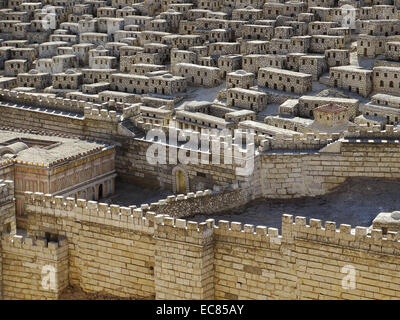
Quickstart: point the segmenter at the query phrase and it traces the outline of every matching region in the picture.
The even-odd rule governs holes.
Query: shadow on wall
[[[364,178],[349,179],[332,192],[323,196],[315,197],[307,197],[299,199],[287,200],[268,200],[260,199],[252,201],[245,206],[231,212],[220,215],[196,215],[188,219],[199,222],[210,218],[221,219],[257,225],[264,225],[270,227],[281,228],[282,214],[290,214],[294,216],[303,216],[309,218],[320,219],[324,221],[333,221],[339,224],[349,224],[353,226],[364,226],[368,227],[372,224],[372,220],[381,212],[391,212],[400,209],[400,181],[383,180],[379,180]]]
[[[127,182],[116,180],[115,191],[114,195],[98,200],[101,202],[111,204],[115,204],[123,206],[127,206],[134,205],[140,207],[141,204],[148,203],[156,202],[161,199],[165,199],[168,196],[173,194],[172,191],[158,189],[144,188],[134,184]]]

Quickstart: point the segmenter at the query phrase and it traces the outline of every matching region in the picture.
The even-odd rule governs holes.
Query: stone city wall
[[[239,189],[239,185],[237,182],[235,189],[230,188],[226,190],[213,191],[209,189],[202,191],[192,192],[187,194],[173,195],[158,201],[157,203],[145,204],[141,206],[142,210],[146,208],[151,211],[157,214],[164,214],[172,217],[181,218],[189,217],[197,214],[210,215],[218,213],[228,212],[233,209],[243,206],[251,200],[251,196],[249,190],[242,188]]]
[[[7,126],[39,131],[44,131],[52,133],[59,133],[59,134],[90,138],[96,138],[96,140],[111,141],[110,134],[114,134],[113,139],[118,135],[118,124],[109,120],[108,114],[106,121],[100,121],[100,113],[96,115],[91,113],[87,113],[88,118],[77,115],[57,114],[53,112],[47,112],[39,107],[29,107],[17,104],[6,104],[2,103],[0,106],[2,113],[2,126]]]
[[[68,259],[68,283],[79,286],[87,293],[103,293],[120,297],[139,297],[163,299],[398,299],[400,295],[400,275],[397,271],[400,265],[400,234],[390,231],[383,234],[381,229],[371,229],[343,224],[339,226],[332,222],[310,219],[308,225],[305,217],[283,216],[281,235],[277,229],[220,220],[217,225],[213,219],[199,223],[148,212],[132,207],[124,207],[27,192],[26,196],[28,223],[27,237],[13,236],[14,243],[8,235],[2,237],[3,293],[5,299],[28,299],[32,297],[56,299],[57,293],[42,292],[38,285],[41,275],[42,259],[57,260],[59,273],[59,290],[65,285],[65,259]],[[44,245],[43,240],[36,240],[33,246],[30,237],[40,238],[44,232],[66,239]],[[354,282],[346,283],[345,278],[350,275],[349,270],[354,272]],[[12,285],[8,280],[12,269],[14,273]],[[20,268],[10,268],[11,262]],[[35,256],[40,258],[35,262],[31,262]],[[32,249],[35,245],[43,250]],[[20,275],[32,274],[29,278]]]
[[[352,231],[350,225],[341,224],[338,228],[335,222],[325,222],[323,227],[321,220],[310,219],[307,226],[305,217],[297,217],[293,223],[293,216],[283,215],[281,236],[277,229],[248,225],[243,226],[239,223],[218,222],[218,227],[214,229],[214,285],[215,299],[397,299],[400,295],[400,275],[395,271],[399,264],[399,233],[392,233],[382,236],[382,230],[372,230],[369,235],[366,227],[357,227]],[[354,269],[354,286],[343,286],[343,280]]]
[[[332,143],[340,138],[340,134],[336,133],[332,134],[324,133],[309,133],[303,134],[299,133],[291,137],[287,137],[279,135],[279,134],[273,137],[265,137],[260,143],[260,151],[281,150],[289,150],[293,151],[300,150],[319,150],[327,145]]]
[[[295,198],[305,196],[317,196],[327,193],[342,184],[347,178],[356,177],[366,177],[386,179],[400,179],[400,144],[398,138],[400,134],[396,131],[370,132],[369,131],[349,133],[349,136],[331,143],[319,151],[272,150],[264,152],[261,156],[261,169],[259,173],[261,177],[261,197],[272,198]]]
[[[152,142],[139,139],[135,139],[135,134],[124,126],[120,116],[113,111],[101,110],[94,108],[85,107],[83,116],[60,114],[45,111],[36,106],[28,108],[22,104],[16,104],[0,103],[0,110],[3,115],[3,126],[16,127],[27,130],[32,130],[36,133],[44,132],[86,139],[106,142],[116,145],[116,169],[119,176],[126,180],[153,187],[160,187],[172,190],[174,183],[171,174],[176,165],[169,161],[164,165],[154,165],[149,163],[146,158],[146,153]],[[182,165],[189,179],[187,186],[191,186],[187,191],[196,191],[211,188],[215,185],[231,184],[235,179],[235,165],[209,165]],[[134,106],[123,108],[123,116],[127,118],[134,114]],[[197,177],[198,170],[205,173],[205,178]]]
[[[362,128],[361,133],[350,132],[349,137],[363,136],[371,138],[372,142],[339,141],[332,142],[339,137],[324,137],[308,138],[304,135],[289,141],[284,139],[265,139],[261,149],[262,154],[256,157],[255,162],[261,161],[260,169],[255,170],[256,180],[261,182],[253,182],[252,190],[262,190],[252,195],[253,197],[286,198],[323,194],[338,186],[349,177],[360,176],[384,178],[397,178],[399,143],[393,140],[399,133],[388,125],[386,131],[382,132],[377,128]],[[177,191],[175,173],[178,168],[183,171],[186,181],[186,193],[212,188],[216,185],[226,185],[238,180],[244,182],[250,178],[237,176],[235,171],[238,166],[225,164],[218,165],[204,164],[177,165],[167,159],[167,164],[160,165],[150,164],[145,155],[152,142],[141,139],[136,139],[133,133],[124,127],[122,122],[112,122],[111,111],[104,115],[104,122],[101,112],[82,118],[43,112],[32,108],[28,110],[21,105],[0,104],[0,110],[3,115],[4,124],[48,132],[65,132],[69,134],[88,139],[103,140],[117,145],[116,170],[121,178],[141,184]],[[324,152],[316,151],[320,146]],[[288,151],[283,153],[279,149]],[[199,160],[201,153],[197,153]],[[167,156],[170,148],[167,147]],[[310,153],[307,149],[314,150]]]
[[[11,235],[3,232],[1,242],[1,248],[0,252],[2,257],[0,261],[2,265],[1,272],[3,298],[7,300],[15,300],[58,299],[61,292],[68,284],[68,247],[65,240],[47,242],[46,238],[34,240],[33,238],[19,235]]]
[[[144,216],[140,209],[126,208],[114,205],[101,204],[93,201],[76,200],[72,198],[54,197],[37,193],[28,197],[25,211],[28,215],[27,234],[36,237],[41,237],[45,232],[62,236],[68,238],[69,254],[69,281],[71,285],[80,286],[85,292],[103,292],[109,295],[121,297],[134,297],[151,298],[154,294],[154,213],[148,213]]]

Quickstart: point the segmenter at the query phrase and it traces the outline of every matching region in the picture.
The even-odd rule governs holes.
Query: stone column
[[[208,222],[198,223],[159,215],[156,219],[154,236],[155,240],[155,285],[156,299],[214,299],[214,267],[213,232],[214,226],[213,222]]]

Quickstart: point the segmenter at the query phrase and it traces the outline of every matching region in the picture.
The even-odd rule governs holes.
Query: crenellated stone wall
[[[271,152],[262,155],[262,196],[269,198],[295,198],[305,196],[312,196],[323,195],[337,187],[350,177],[369,177],[385,179],[400,179],[400,173],[398,169],[400,165],[400,144],[396,142],[388,142],[384,144],[375,141],[357,142],[347,140],[337,142],[337,146],[333,146],[333,152],[280,152]],[[334,150],[340,148],[340,151]]]
[[[32,239],[34,238],[18,235],[10,235],[3,232],[1,243],[2,269],[0,269],[1,273],[3,298],[9,300],[15,300],[59,299],[60,293],[68,286],[68,247],[65,240],[53,241],[48,241],[45,239]]]
[[[400,180],[400,132],[389,125],[384,132],[375,127],[371,128],[362,125],[361,131],[347,132],[341,139],[333,141],[322,148],[318,150],[309,149],[279,148],[267,150],[260,155],[262,164],[260,168],[261,194],[256,196],[271,198],[296,198],[306,196],[314,196],[326,194],[342,184],[347,178],[360,177]]]
[[[210,215],[217,213],[229,212],[231,210],[236,209],[248,203],[251,199],[251,193],[247,183],[237,183],[223,187],[215,187],[215,190],[208,189],[203,191],[191,192],[186,194],[172,195],[155,203],[141,205],[141,209],[145,211],[149,211],[178,218],[184,218],[199,214]]]
[[[99,109],[93,104],[84,102],[87,106],[83,108],[83,115],[79,114],[58,113],[50,110],[46,111],[33,104],[28,108],[22,101],[12,104],[1,98],[0,109],[2,113],[3,126],[8,129],[17,128],[31,132],[52,134],[110,143],[116,146],[116,170],[119,176],[125,180],[148,186],[173,190],[174,183],[171,171],[176,167],[176,161],[161,165],[154,165],[149,163],[146,157],[146,153],[152,142],[136,137],[136,133],[141,130],[140,124],[132,131],[126,127],[123,121],[135,115],[138,106],[122,104],[122,115],[111,110]],[[196,191],[211,188],[215,185],[231,184],[235,179],[235,165],[210,165],[182,165],[189,177],[189,191]],[[197,178],[197,171],[208,173],[206,178]]]
[[[214,299],[214,274],[213,225],[204,222],[199,224],[181,219],[176,220],[171,217],[165,217],[158,215],[156,219],[156,224],[154,236],[156,240],[155,261],[155,290],[157,299],[196,299],[200,300]]]
[[[308,225],[305,217],[296,217],[295,222],[292,215],[283,215],[281,236],[277,229],[248,225],[242,227],[240,223],[231,223],[220,221],[214,230],[215,298],[222,299],[398,299],[400,295],[400,279],[397,270],[399,263],[399,234],[392,232],[382,236],[382,230],[376,229],[369,230],[365,227],[353,227],[345,224],[337,226],[335,222],[326,222],[323,226],[321,220],[310,219]],[[354,286],[345,282],[347,276],[354,271]]]
[[[342,224],[338,227],[335,222],[325,221],[283,215],[281,235],[277,229],[221,220],[217,223],[212,219],[199,223],[142,210],[134,206],[126,207],[26,192],[26,212],[28,216],[28,237],[3,235],[1,243],[3,295],[5,299],[58,298],[61,289],[68,283],[80,287],[87,293],[101,293],[122,298],[191,299],[400,299],[400,275],[397,271],[400,266],[400,233],[385,230]],[[43,276],[41,272],[44,258],[55,265],[58,282],[54,293],[43,289]],[[59,238],[58,242],[42,240],[44,234]],[[351,283],[345,281],[350,274],[353,278]]]
[[[69,284],[81,287],[84,291],[89,293],[102,292],[109,295],[121,297],[150,298],[155,295],[154,286],[154,213],[148,212],[144,215],[141,209],[137,209],[104,204],[93,201],[77,200],[73,198],[53,197],[39,193],[29,194],[29,192],[25,211],[28,216],[27,229],[28,236],[41,237],[46,233],[59,235],[68,238],[69,254]]]

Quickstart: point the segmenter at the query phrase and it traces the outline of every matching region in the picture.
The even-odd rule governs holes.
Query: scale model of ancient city
[[[0,299],[92,299],[259,300],[280,299],[400,299],[400,0],[143,0],[0,0]]]

